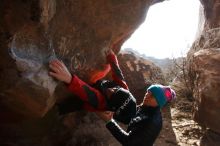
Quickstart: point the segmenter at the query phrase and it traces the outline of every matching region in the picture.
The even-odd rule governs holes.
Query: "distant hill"
[[[145,54],[141,54],[137,51],[131,48],[126,48],[122,51],[129,52],[131,52],[137,55],[138,56],[142,57],[143,58],[152,62],[159,67],[160,67],[163,72],[166,72],[169,67],[173,65],[173,59],[166,58],[164,59],[160,59],[150,56],[146,56]]]

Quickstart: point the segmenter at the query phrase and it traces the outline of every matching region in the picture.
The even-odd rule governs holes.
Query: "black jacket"
[[[131,119],[136,113],[136,100],[130,92],[129,90],[125,89],[118,85],[113,81],[105,80],[100,80],[93,84],[92,86],[97,89],[103,94],[106,99],[107,109],[109,111],[113,111],[114,113],[114,119],[124,124],[129,124],[129,123]],[[114,88],[114,93],[109,97],[107,96],[106,91],[110,88]]]
[[[124,146],[152,146],[154,142],[158,136],[162,128],[162,118],[161,114],[160,109],[159,107],[153,107],[141,106],[140,108],[139,106],[135,116],[128,125],[127,132],[126,132],[113,120],[110,122],[106,124],[106,126],[115,138]]]

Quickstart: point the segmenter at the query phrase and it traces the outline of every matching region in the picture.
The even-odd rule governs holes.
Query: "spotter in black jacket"
[[[160,108],[159,107],[139,106],[136,114],[132,119],[129,124],[126,132],[113,120],[107,123],[106,126],[115,138],[124,146],[152,146],[154,142],[158,136],[162,128],[162,118],[160,110]]]

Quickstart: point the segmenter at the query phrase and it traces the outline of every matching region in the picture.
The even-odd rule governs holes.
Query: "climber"
[[[160,132],[162,128],[162,116],[160,111],[167,103],[172,101],[175,97],[175,93],[170,87],[166,86],[159,85],[155,84],[157,85],[152,85],[148,88],[143,100],[143,102],[137,107],[137,111],[135,115],[128,124],[127,131],[124,131],[115,121],[112,115],[114,113],[110,112],[97,112],[97,115],[106,122],[106,126],[107,128],[116,139],[124,146],[153,146],[154,143]]]
[[[122,73],[119,67],[118,61],[116,56],[112,50],[106,52],[106,57],[107,61],[110,65],[112,73],[112,77],[113,81],[105,80],[99,80],[93,79],[96,83],[89,85],[80,79],[75,75],[71,75],[67,68],[63,62],[56,59],[49,62],[49,66],[51,70],[49,73],[50,75],[58,80],[65,82],[67,85],[69,90],[74,94],[81,100],[83,101],[83,108],[88,111],[113,111],[114,113],[113,117],[118,121],[127,124],[129,123],[131,118],[135,115],[136,111],[136,100],[130,92],[129,93],[128,87],[125,81]],[[65,112],[65,105],[60,104],[61,109],[64,114]]]
[[[52,60],[49,66],[51,70],[49,74],[57,79],[66,83],[70,91],[74,93],[77,97],[83,101],[83,108],[89,111],[97,112],[98,111],[110,111],[114,112],[113,117],[116,120],[125,124],[128,124],[133,116],[135,116],[137,107],[136,106],[136,101],[132,94],[129,92],[128,87],[125,81],[122,73],[119,67],[118,61],[116,56],[111,49],[106,55],[107,60],[111,67],[113,81],[105,80],[97,80],[93,85],[89,85],[81,80],[75,75],[71,75],[66,66],[61,61],[57,60]],[[174,91],[167,87],[167,88],[171,90],[167,90],[166,95],[169,96]],[[164,89],[166,87],[161,85]]]

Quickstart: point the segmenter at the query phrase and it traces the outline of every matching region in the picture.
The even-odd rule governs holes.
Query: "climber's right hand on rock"
[[[58,60],[59,59],[54,59],[56,60],[51,60],[49,63],[49,67],[51,70],[50,72],[49,70],[49,75],[50,75],[58,80],[62,81],[68,84],[70,83],[72,79],[72,75],[71,74],[63,62]]]
[[[105,53],[106,56],[111,55],[115,55],[115,54],[112,49],[108,49],[110,50],[106,50]]]
[[[105,51],[106,59],[106,63],[109,64],[110,64],[112,60],[115,60],[111,58],[115,58],[116,56],[112,49],[110,49]]]

